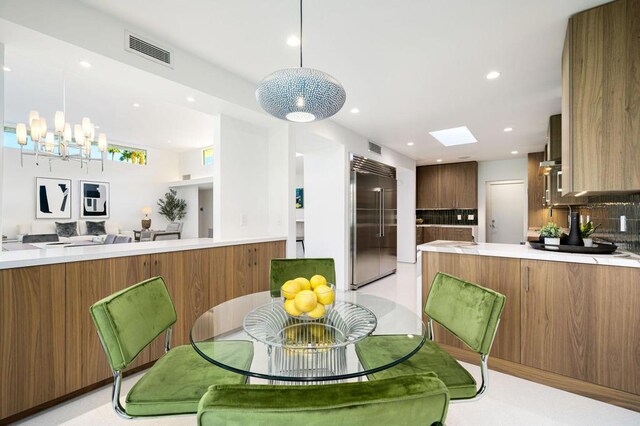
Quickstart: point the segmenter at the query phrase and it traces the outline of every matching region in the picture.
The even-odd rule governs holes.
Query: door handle
[[[381,188],[381,196],[380,194],[381,202],[381,208],[380,212],[381,218],[381,227],[380,232],[382,237],[384,237],[384,228],[385,224],[384,219],[385,221],[384,214],[385,205],[384,202],[384,188]]]
[[[254,265],[257,266],[258,262],[257,248],[254,248]]]
[[[529,292],[529,270],[530,270],[529,266],[525,266],[524,283],[525,292]]]
[[[556,187],[557,193],[562,194],[562,174],[564,174],[560,171],[557,172]]]

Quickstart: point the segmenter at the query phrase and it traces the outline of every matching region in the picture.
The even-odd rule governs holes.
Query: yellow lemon
[[[326,285],[327,281],[325,277],[321,275],[314,275],[310,280],[311,288],[315,290],[315,288],[321,285]]]
[[[285,311],[289,314],[295,317],[299,316],[303,313],[295,306],[295,301],[294,299],[290,299],[285,301],[284,306]]]
[[[307,290],[303,290],[296,294],[294,299],[296,308],[305,313],[309,312],[316,308],[317,302],[317,297],[313,291]]]
[[[307,315],[311,318],[320,318],[324,316],[326,312],[324,305],[320,303],[317,303],[316,307],[312,310],[307,313]]]
[[[294,280],[294,281],[298,282],[301,288],[301,290],[310,290],[311,288],[311,286],[310,281],[303,277],[299,277]]]
[[[335,296],[334,290],[325,285],[321,285],[316,287],[314,291],[317,297],[318,302],[324,305],[328,305],[334,302]]]
[[[289,280],[282,285],[281,290],[282,295],[287,299],[293,299],[296,295],[301,290],[300,285],[299,283],[293,280]]]

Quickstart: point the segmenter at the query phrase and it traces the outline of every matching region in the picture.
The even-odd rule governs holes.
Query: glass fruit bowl
[[[281,296],[284,310],[289,317],[304,321],[314,321],[322,319],[326,317],[334,307],[335,303],[335,284],[328,283],[325,285],[317,286],[316,289],[302,290],[294,293],[281,289]]]

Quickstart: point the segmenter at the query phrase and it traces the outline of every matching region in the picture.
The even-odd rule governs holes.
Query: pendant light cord
[[[302,4],[303,0],[298,1],[300,5],[299,9],[300,15],[300,68],[304,67],[303,66],[303,36],[302,32],[303,26],[303,6]]]

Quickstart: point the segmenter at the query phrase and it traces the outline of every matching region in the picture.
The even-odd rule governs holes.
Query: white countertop
[[[640,268],[640,256],[632,253],[622,251],[618,251],[611,255],[590,255],[569,253],[553,252],[533,249],[530,245],[485,243],[474,243],[454,241],[435,241],[417,246],[419,251],[466,254],[471,255],[526,259],[602,265],[631,267]]]
[[[0,251],[0,269],[6,269],[40,265],[63,263],[109,258],[132,256],[159,253],[200,249],[265,242],[280,241],[285,240],[285,237],[264,237],[262,238],[251,238],[217,241],[210,238],[204,238],[158,241],[123,244],[115,244],[91,246],[57,248],[30,250]]]

